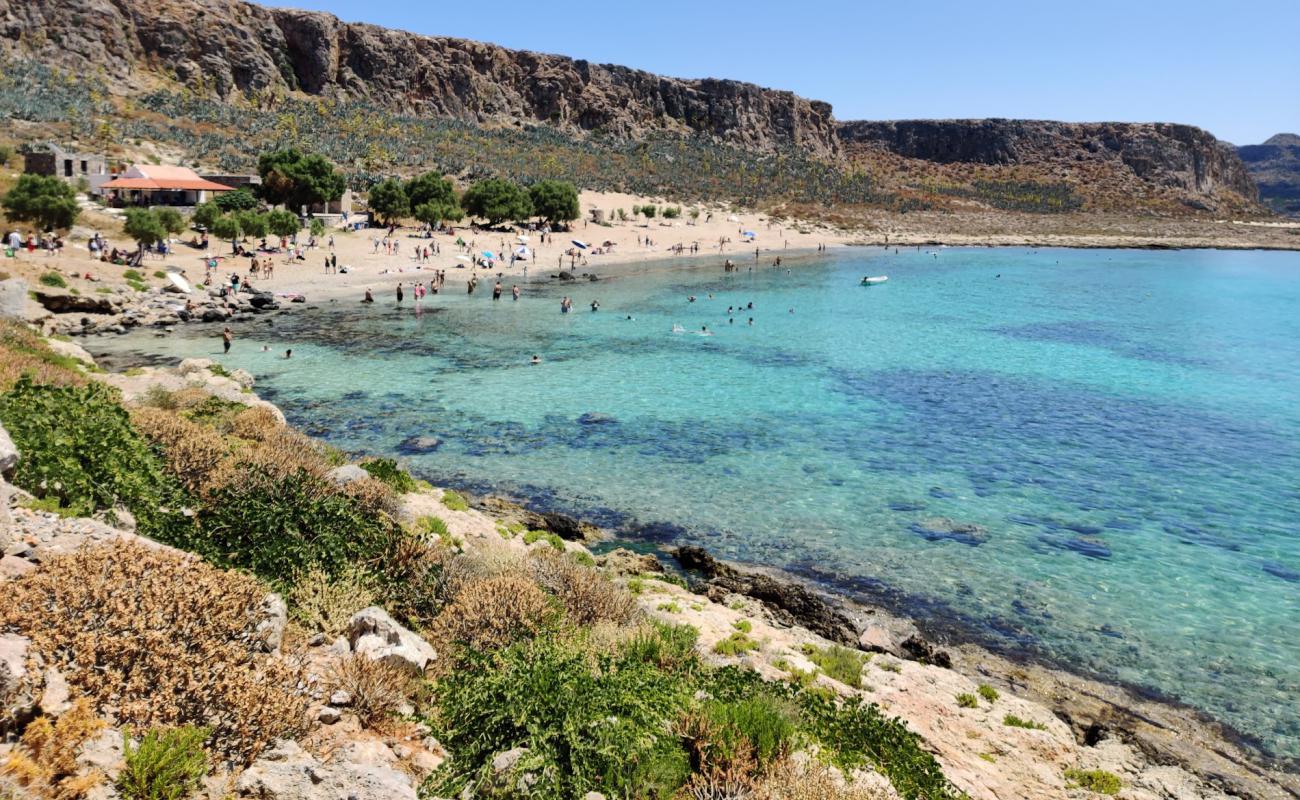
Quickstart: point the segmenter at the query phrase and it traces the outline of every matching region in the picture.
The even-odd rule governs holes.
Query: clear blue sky
[[[1022,2],[829,0],[778,3],[725,0],[570,0],[431,3],[391,0],[263,0],[269,5],[291,5],[333,12],[345,20],[367,22],[433,35],[455,36],[607,63],[618,63],[672,76],[735,78],[831,102],[838,120],[1000,116],[1078,121],[1172,121],[1198,125],[1235,144],[1257,143],[1277,132],[1300,132],[1300,0],[1245,0],[1236,3],[1201,0],[1099,0]]]

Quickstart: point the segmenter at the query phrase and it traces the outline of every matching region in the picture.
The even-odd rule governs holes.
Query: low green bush
[[[175,480],[165,472],[161,461],[133,427],[114,390],[97,382],[79,388],[36,384],[25,375],[7,392],[0,396],[0,419],[22,455],[13,480],[19,486],[47,502],[55,501],[68,516],[88,516],[96,511],[122,505],[134,515],[142,534],[166,539],[192,527],[182,511],[187,500]]]
[[[1030,720],[1023,719],[1013,714],[1008,713],[1004,716],[1003,723],[1006,726],[1034,730],[1046,730],[1046,726],[1040,723]]]
[[[752,633],[752,624],[749,620],[741,619],[739,620],[733,621],[732,625],[733,629],[745,634]]]
[[[980,684],[977,690],[978,695],[991,704],[995,702],[1000,696],[996,689],[986,684]]]
[[[199,788],[208,768],[208,757],[203,748],[203,744],[210,734],[209,729],[186,726],[177,728],[148,731],[134,747],[127,739],[124,751],[124,766],[115,783],[119,795],[126,800],[181,800],[190,796]]]
[[[137,282],[144,283],[144,276],[138,271],[134,269],[129,269],[124,271],[123,278],[129,282]]]
[[[387,485],[400,495],[416,491],[418,487],[416,480],[408,473],[399,467],[394,459],[384,458],[378,458],[364,461],[359,466],[373,477]]]
[[[690,672],[700,667],[696,647],[699,631],[689,624],[673,624],[654,621],[624,643],[622,647],[623,656],[631,661],[653,664],[661,669],[673,672]]]
[[[759,643],[741,631],[737,631],[716,643],[713,649],[714,653],[725,656],[738,656],[750,651],[759,650]]]
[[[325,480],[300,470],[285,477],[274,479],[254,469],[242,482],[217,489],[200,519],[202,533],[172,544],[198,552],[221,566],[246,568],[260,576],[284,585],[291,582],[297,572],[317,567],[333,577],[352,567],[378,568],[393,539],[402,534],[386,516],[368,513],[351,497],[335,493]]]
[[[1115,774],[1105,770],[1097,769],[1088,770],[1072,769],[1067,769],[1063,775],[1066,779],[1082,788],[1098,794],[1117,795],[1123,786],[1121,779]]]
[[[803,653],[828,676],[851,687],[857,688],[861,686],[861,671],[869,658],[868,654],[833,644],[827,648],[820,648],[810,644],[803,647]]]
[[[968,693],[961,693],[956,695],[956,701],[958,706],[964,708],[977,708],[979,704],[979,700],[976,695]]]
[[[526,532],[523,539],[525,544],[530,545],[540,540],[544,540],[550,544],[552,548],[559,552],[565,552],[566,548],[564,541],[557,534],[547,531],[533,529]]]
[[[45,272],[39,276],[38,281],[44,286],[56,288],[66,288],[68,284],[63,276],[54,272]]]
[[[436,684],[434,694],[438,710],[435,734],[454,756],[434,775],[429,790],[436,796],[459,796],[467,790],[477,796],[492,796],[498,779],[513,785],[523,771],[537,779],[527,794],[541,798],[579,797],[590,790],[621,798],[670,798],[691,773],[687,755],[672,732],[672,723],[691,701],[691,688],[682,678],[636,658],[593,653],[579,645],[545,638],[515,644],[490,656],[480,655],[467,668],[455,670]],[[493,756],[519,746],[529,750],[512,775],[495,777],[492,767]]]
[[[715,727],[713,744],[721,749],[721,755],[727,760],[734,760],[744,747],[762,767],[789,751],[795,738],[798,713],[792,703],[778,699],[764,692],[757,692],[746,698],[725,702],[714,701],[705,706],[705,714]]]
[[[452,511],[466,511],[469,507],[468,501],[463,496],[456,492],[451,490],[445,490],[442,496],[442,502],[445,507]]]

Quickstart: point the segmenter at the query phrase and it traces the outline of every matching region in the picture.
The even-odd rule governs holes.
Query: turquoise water
[[[944,249],[931,252],[852,250],[786,270],[764,267],[725,276],[718,267],[663,267],[577,285],[529,285],[519,304],[456,290],[397,310],[386,293],[373,308],[350,301],[246,324],[226,365],[252,370],[263,391],[308,431],[346,449],[399,455],[408,436],[429,435],[443,442],[434,452],[404,455],[412,469],[436,481],[482,490],[490,487],[611,525],[631,537],[699,542],[724,557],[780,566],[916,615],[935,629],[970,634],[995,647],[1037,655],[1179,698],[1213,714],[1281,756],[1300,756],[1300,296],[1300,253]],[[97,349],[216,356],[220,340],[197,326],[165,339],[130,337],[95,342]],[[883,273],[887,285],[859,288],[861,275]],[[558,313],[562,294],[575,297],[575,313]],[[755,305],[728,324],[727,306]],[[717,335],[673,334],[673,324]],[[292,361],[274,357],[291,345]]]

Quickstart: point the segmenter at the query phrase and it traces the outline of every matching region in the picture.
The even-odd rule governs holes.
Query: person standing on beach
[[[396,301],[399,305],[403,302],[404,294],[402,286],[399,281],[396,288]]]
[[[223,353],[228,354],[230,350],[233,338],[233,332],[229,327],[225,327],[222,334],[223,344]]]

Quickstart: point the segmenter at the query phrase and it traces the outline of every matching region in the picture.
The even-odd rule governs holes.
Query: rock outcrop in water
[[[1071,123],[1033,120],[973,119],[959,120],[856,121],[840,123],[838,130],[848,152],[864,160],[883,153],[907,159],[943,165],[971,165],[1032,168],[1039,179],[1066,179],[1107,174],[1116,186],[1131,183],[1178,192],[1191,206],[1211,207],[1224,194],[1252,204],[1259,198],[1255,182],[1233,148],[1197,126],[1162,123]]]
[[[225,98],[239,92],[270,96],[298,91],[323,98],[367,100],[385,107],[482,123],[543,122],[572,131],[599,131],[622,138],[658,131],[704,134],[732,144],[762,149],[792,146],[830,157],[839,152],[829,104],[735,80],[665,78],[644,71],[446,37],[431,37],[365,24],[347,23],[328,13],[268,8],[239,0],[0,0],[0,51],[12,57],[33,58],[77,72],[102,73],[119,88],[139,91],[163,76]]]

